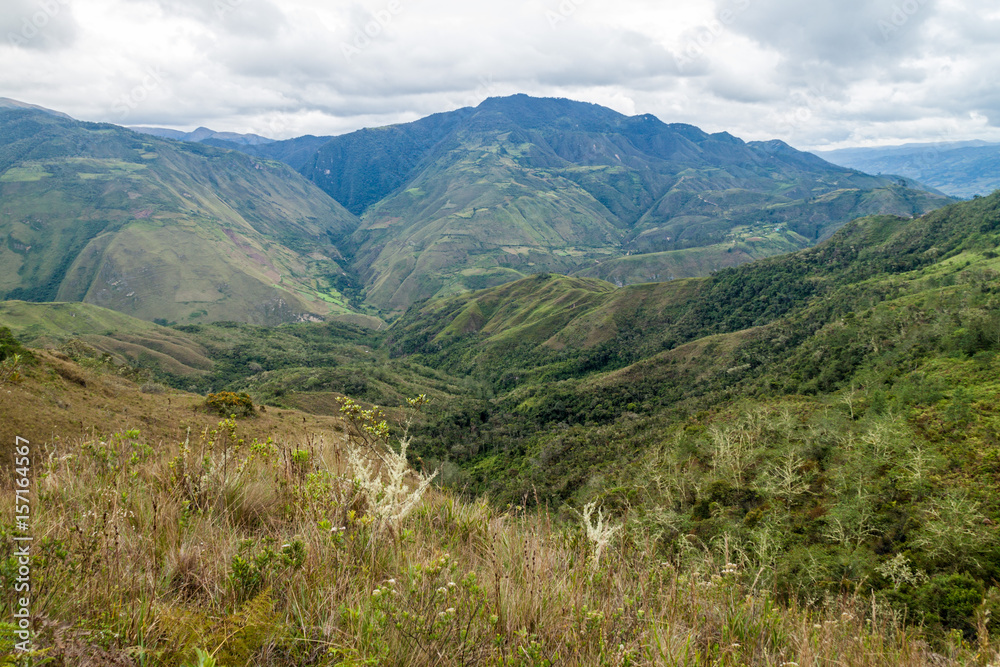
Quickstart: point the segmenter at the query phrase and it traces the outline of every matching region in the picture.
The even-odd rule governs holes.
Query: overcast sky
[[[57,109],[83,120],[192,129],[202,124],[220,131],[252,132],[275,138],[346,132],[364,127],[409,121],[433,113],[477,104],[487,97],[521,93],[596,102],[627,114],[652,113],[667,122],[688,122],[711,132],[726,130],[747,140],[779,138],[803,149],[981,138],[1000,141],[1000,5],[993,0],[497,0],[359,0],[0,0],[0,95]]]

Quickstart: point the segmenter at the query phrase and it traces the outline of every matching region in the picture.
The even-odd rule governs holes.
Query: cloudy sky
[[[192,129],[199,126],[285,138],[307,134],[337,134],[368,126],[401,122],[519,92],[597,102],[627,114],[651,113],[668,122],[689,122],[710,131],[728,131],[747,140],[781,138],[803,149],[981,138],[1000,141],[1000,5],[993,0],[503,0],[476,2],[461,0],[0,0],[0,95],[57,109],[84,120]]]

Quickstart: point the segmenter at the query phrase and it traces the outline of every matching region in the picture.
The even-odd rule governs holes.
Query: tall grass
[[[818,605],[778,604],[758,573],[729,563],[724,549],[667,562],[658,552],[655,528],[600,514],[597,522],[558,519],[551,513],[463,500],[444,490],[427,489],[405,516],[386,512],[381,499],[348,463],[359,455],[335,433],[297,443],[254,439],[245,426],[226,419],[216,429],[190,435],[184,443],[154,447],[133,430],[100,440],[63,441],[37,464],[38,513],[35,517],[34,624],[52,665],[439,665],[890,665],[987,664],[996,657],[984,628],[977,645],[964,644],[959,637],[935,654],[919,633],[870,599],[843,596]],[[8,611],[13,603],[9,564],[5,559],[0,601]],[[0,538],[6,554],[13,544],[6,526]],[[408,489],[419,492],[425,481],[412,474]],[[13,506],[11,489],[3,489],[0,504]],[[391,530],[379,522],[394,516]]]

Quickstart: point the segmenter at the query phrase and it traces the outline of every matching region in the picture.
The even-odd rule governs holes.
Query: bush
[[[923,615],[923,621],[929,626],[934,627],[939,625],[948,628],[959,629],[968,640],[975,636],[975,610],[983,603],[984,593],[984,585],[966,573],[957,573],[937,576],[913,591],[911,609]]]
[[[206,407],[210,410],[218,413],[223,416],[254,416],[254,406],[251,397],[246,393],[236,393],[224,391],[207,395],[205,403]]]
[[[4,360],[15,355],[19,355],[23,359],[32,359],[30,352],[25,348],[21,344],[14,336],[10,329],[6,327],[0,326],[0,361]]]

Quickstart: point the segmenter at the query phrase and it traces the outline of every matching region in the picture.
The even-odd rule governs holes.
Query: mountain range
[[[521,95],[486,100],[480,106],[436,115],[409,124],[360,131],[331,139],[304,162],[298,157],[298,170],[363,220],[348,247],[373,307],[396,314],[420,299],[508,282],[541,271],[578,273],[626,284],[686,277],[813,245],[853,218],[874,213],[918,215],[948,202],[947,198],[906,179],[874,177],[836,166],[777,141],[746,143],[726,133],[708,134],[691,125],[667,124],[650,115],[629,117],[596,105]],[[300,139],[266,145],[262,150],[277,158],[300,147]]]
[[[48,501],[88,498],[73,514],[98,521],[111,499],[139,510],[112,530],[94,530],[103,547],[77,538],[61,512],[38,514],[67,555],[38,562],[43,581],[79,582],[66,565],[133,547],[146,573],[109,598],[133,620],[153,618],[117,646],[167,652],[207,641],[192,628],[221,628],[207,645],[220,647],[249,624],[235,587],[251,582],[265,618],[275,619],[273,600],[316,599],[315,613],[288,608],[261,638],[283,632],[292,648],[275,664],[318,664],[361,618],[380,639],[408,618],[392,605],[422,580],[414,617],[437,619],[452,577],[485,645],[496,646],[505,622],[481,617],[522,588],[532,615],[522,636],[537,637],[543,576],[565,562],[562,578],[612,590],[600,617],[582,594],[550,594],[563,605],[550,656],[632,613],[605,641],[613,648],[647,625],[635,604],[619,609],[625,580],[637,582],[628,599],[652,600],[650,585],[683,591],[665,606],[693,610],[685,628],[717,613],[685,592],[696,590],[733,612],[717,635],[688,640],[659,663],[705,649],[706,660],[769,664],[800,655],[769,645],[738,654],[739,647],[778,635],[774,619],[802,608],[807,661],[832,632],[846,637],[861,663],[880,653],[884,664],[948,662],[939,655],[916,659],[909,645],[984,656],[989,620],[1000,612],[1000,192],[960,203],[895,177],[868,177],[774,142],[753,142],[565,101],[515,97],[402,125],[328,139],[313,137],[234,150],[163,139],[23,108],[0,110],[0,289],[13,299],[0,304],[0,381],[5,382],[0,432],[42,443],[58,432],[60,456],[49,456]],[[337,470],[344,449],[390,435],[405,438],[412,462],[446,488],[416,509],[397,539],[371,539],[377,499],[358,497],[360,464]],[[779,239],[799,250],[686,278],[629,284],[668,256],[685,258],[692,273],[762,243],[762,254],[777,252]],[[82,586],[88,602],[54,607],[53,619],[89,629],[107,621],[108,588]],[[362,562],[376,563],[342,625],[328,628],[329,605]],[[212,402],[187,392],[244,392],[256,407],[239,418],[205,413]],[[152,553],[136,526],[168,545],[218,543],[210,560]],[[621,527],[600,566],[587,545],[595,507],[599,524]],[[523,555],[523,563],[475,579],[485,546]],[[419,558],[458,548],[471,554],[469,568],[438,559],[429,580]],[[884,627],[908,647],[891,658],[863,627]],[[261,641],[227,664],[257,664],[269,650]],[[540,558],[540,544],[566,544],[565,556]],[[658,621],[656,643],[679,617],[671,610]],[[592,664],[609,655],[602,644],[573,664]],[[432,547],[412,540],[417,529],[441,535]],[[296,429],[282,441],[263,429],[277,423]],[[832,601],[830,623],[805,601]],[[399,577],[399,598],[371,590]],[[625,264],[609,281],[586,274]],[[175,638],[161,619],[187,619]],[[519,526],[523,535],[496,538],[502,525]],[[275,158],[281,153],[301,162],[300,173]],[[203,593],[208,571],[219,598]],[[476,494],[476,507],[459,503],[459,494]],[[343,652],[382,664],[386,656]]]
[[[920,143],[868,148],[853,148],[817,152],[821,157],[836,164],[870,173],[885,174],[896,174],[917,180],[955,197],[968,198],[987,195],[1000,188],[1000,144],[981,141]]]
[[[226,146],[233,145],[247,145],[252,146],[263,145],[274,142],[274,140],[252,133],[244,134],[229,132],[218,132],[201,126],[194,131],[188,132],[164,128],[137,126],[131,126],[127,128],[143,134],[175,140]]]
[[[709,134],[690,125],[666,124],[650,115],[629,117],[596,105],[518,95],[396,126],[363,130],[338,137],[304,137],[280,142],[202,130],[182,136],[199,142],[167,140],[110,125],[82,123],[25,106],[0,108],[0,231],[6,239],[0,293],[9,299],[83,300],[144,318],[176,322],[238,320],[263,323],[338,316],[377,324],[372,315],[394,318],[420,300],[503,284],[545,271],[604,279],[620,285],[685,278],[814,245],[854,218],[877,213],[914,217],[952,200],[907,178],[873,176],[833,165],[778,141],[747,143],[726,133]]]

